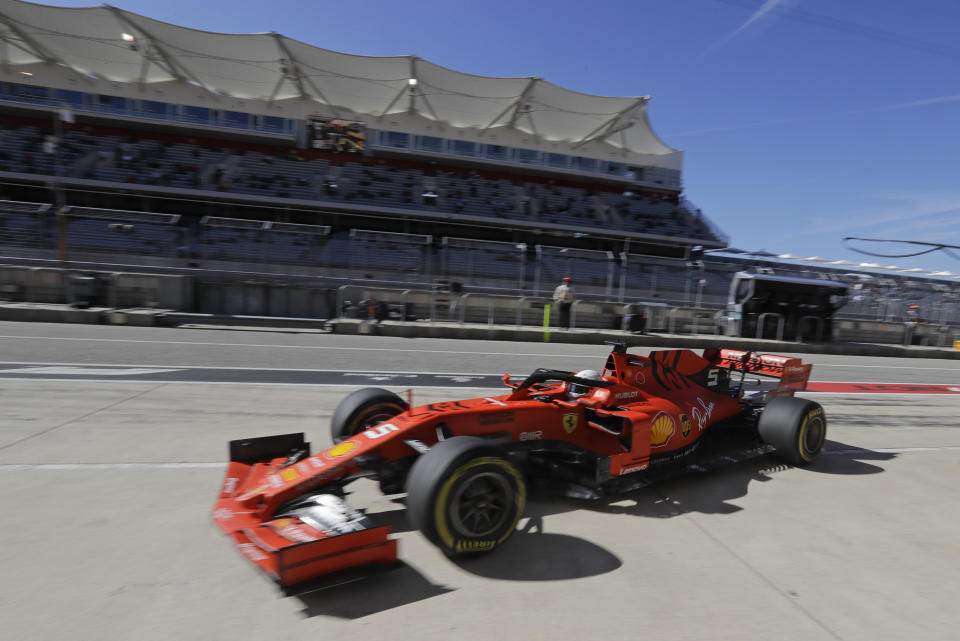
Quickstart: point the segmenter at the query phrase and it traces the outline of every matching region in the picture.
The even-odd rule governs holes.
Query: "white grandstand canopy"
[[[337,52],[310,45],[276,33],[230,34],[201,31],[163,22],[107,5],[82,8],[53,7],[14,0],[0,0],[0,54],[6,68],[31,74],[38,65],[59,65],[85,77],[146,87],[172,83],[188,83],[216,95],[273,102],[306,99],[317,103],[317,110],[342,118],[378,117],[409,112],[456,127],[481,129],[511,128],[551,141],[565,141],[575,146],[597,141],[634,153],[661,155],[676,152],[659,140],[650,127],[646,113],[648,97],[610,97],[578,93],[536,77],[501,78],[470,75],[412,56],[372,57]]]

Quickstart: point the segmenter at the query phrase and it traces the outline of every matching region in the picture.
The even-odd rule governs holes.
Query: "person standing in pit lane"
[[[574,292],[571,283],[571,278],[568,276],[563,278],[561,282],[556,288],[553,295],[553,301],[559,307],[560,317],[560,326],[564,329],[569,329],[570,325],[570,312],[574,296]]]

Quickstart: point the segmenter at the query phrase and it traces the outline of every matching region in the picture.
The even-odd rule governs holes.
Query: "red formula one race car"
[[[361,477],[374,477],[385,494],[405,492],[408,520],[449,556],[489,552],[508,540],[525,508],[527,481],[540,475],[596,496],[641,487],[667,470],[690,467],[708,436],[722,434],[747,435],[761,452],[771,451],[791,464],[804,465],[815,460],[825,443],[827,422],[821,405],[792,395],[806,387],[811,367],[794,358],[722,349],[706,349],[701,357],[690,350],[653,351],[649,356],[632,355],[617,343],[600,373],[587,370],[576,373],[539,369],[520,382],[504,375],[509,394],[411,407],[395,393],[371,387],[350,394],[338,406],[330,424],[335,445],[313,456],[301,433],[231,441],[230,462],[212,517],[242,553],[283,587],[354,566],[396,563],[397,545],[386,526],[374,527],[366,515],[345,503],[345,485]]]

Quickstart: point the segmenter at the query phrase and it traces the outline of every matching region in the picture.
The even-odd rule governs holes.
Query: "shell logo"
[[[348,440],[349,441],[344,441],[328,450],[326,453],[327,456],[333,458],[343,456],[354,450],[357,446],[357,442]]]
[[[662,412],[654,418],[651,424],[651,447],[657,447],[665,445],[676,430],[676,423],[674,419],[671,415]]]

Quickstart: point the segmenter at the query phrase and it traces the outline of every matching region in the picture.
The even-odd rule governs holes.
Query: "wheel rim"
[[[497,532],[508,520],[512,494],[508,480],[504,475],[494,472],[483,472],[473,476],[459,487],[452,498],[450,505],[451,524],[461,535],[472,538],[481,538]]]
[[[813,454],[819,451],[825,437],[824,423],[821,417],[816,416],[808,419],[803,440],[803,445],[806,453]]]
[[[350,435],[356,435],[372,427],[388,420],[398,413],[385,408],[376,408],[369,415],[362,417]]]

